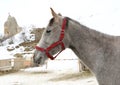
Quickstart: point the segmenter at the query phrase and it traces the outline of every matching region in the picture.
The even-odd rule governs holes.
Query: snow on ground
[[[53,61],[51,60],[48,61],[47,69],[46,70],[46,65],[38,67],[33,67],[25,69],[21,69],[19,72],[13,73],[2,75],[0,77],[0,85],[98,85],[95,77],[88,72],[79,72],[78,60],[55,60]]]
[[[38,68],[34,68],[24,69],[16,73],[7,74],[7,75],[0,76],[0,85],[98,85],[95,77],[87,73],[85,74],[89,76],[85,76],[81,73],[77,71],[74,71],[70,69],[56,70],[52,70],[46,69],[48,70],[44,69],[44,70],[39,67]]]

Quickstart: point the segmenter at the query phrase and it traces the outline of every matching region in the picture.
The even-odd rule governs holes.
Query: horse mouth
[[[39,67],[39,64],[38,63],[34,63],[33,66],[34,67]]]
[[[34,64],[33,65],[34,67],[38,67],[41,63],[41,56],[37,61],[34,57],[33,62]]]

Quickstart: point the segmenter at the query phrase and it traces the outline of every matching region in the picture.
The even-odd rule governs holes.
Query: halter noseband
[[[65,48],[63,41],[64,37],[64,31],[66,27],[67,21],[66,17],[65,19],[64,17],[62,25],[61,30],[60,36],[58,41],[52,44],[48,47],[46,48],[42,48],[38,46],[35,46],[36,49],[42,52],[46,52],[45,53],[49,59],[50,58],[52,60],[54,60]],[[49,52],[49,51],[59,45],[60,45],[62,49],[60,50],[62,51],[58,52],[56,56],[54,58]]]

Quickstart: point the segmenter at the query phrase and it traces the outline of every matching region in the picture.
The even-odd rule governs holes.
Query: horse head
[[[47,26],[42,35],[42,38],[41,39],[35,48],[36,48],[34,54],[33,60],[36,66],[37,65],[43,65],[48,58],[51,58],[49,59],[54,60],[57,56],[59,54],[66,48],[67,48],[69,44],[68,43],[69,40],[67,40],[67,35],[66,31],[67,25],[68,24],[67,19],[62,16],[59,14],[55,13],[55,12],[51,7],[50,10],[51,8],[51,13],[53,17],[54,18],[51,18]],[[55,55],[54,57],[52,56]]]

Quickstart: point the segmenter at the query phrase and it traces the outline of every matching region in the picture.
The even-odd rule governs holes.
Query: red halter
[[[61,31],[60,35],[59,40],[48,47],[46,48],[42,48],[38,46],[35,47],[36,49],[42,52],[45,52],[48,58],[51,58],[49,59],[54,60],[65,48],[63,41],[64,35],[64,29],[65,31],[67,21],[65,17],[63,20],[63,21],[61,29]],[[58,52],[58,53],[54,58],[49,52],[49,51],[59,45],[60,45],[61,45],[61,49],[62,48],[60,52]]]

